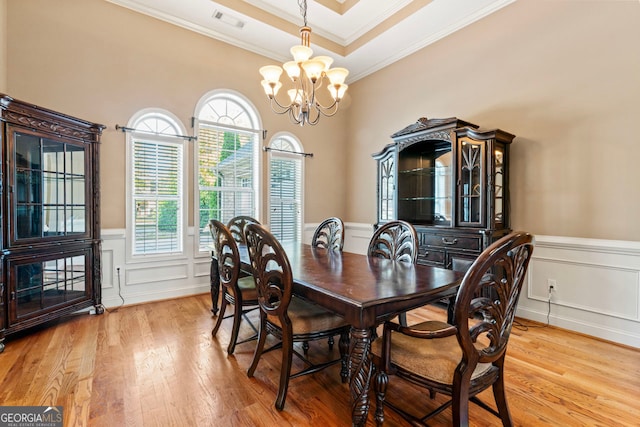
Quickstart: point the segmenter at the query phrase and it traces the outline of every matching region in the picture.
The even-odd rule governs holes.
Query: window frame
[[[188,153],[187,147],[188,141],[185,137],[187,133],[185,127],[178,117],[166,110],[158,108],[145,108],[135,113],[127,123],[126,144],[126,218],[125,222],[126,244],[126,263],[144,262],[156,260],[183,258],[187,258],[185,241],[187,234],[188,208],[188,163],[187,159]],[[160,144],[177,146],[179,150],[179,174],[181,171],[181,182],[179,186],[179,201],[181,213],[178,220],[177,234],[178,249],[165,252],[134,253],[135,249],[135,235],[134,172],[135,155],[134,154],[135,142],[141,140],[148,142],[156,142]],[[177,135],[165,134],[161,135],[150,132],[136,130],[137,126],[146,119],[153,117],[157,116],[172,125]]]
[[[260,221],[262,208],[262,123],[257,109],[249,99],[240,93],[229,89],[215,89],[202,96],[195,107],[193,121],[194,135],[199,136],[201,123],[227,130],[255,134],[254,139],[252,166],[253,196],[253,211],[250,215]],[[234,103],[244,111],[251,126],[250,128],[237,126],[230,123],[218,122],[200,119],[203,109],[208,107],[211,101],[224,100]],[[200,162],[199,158],[200,148],[199,143],[196,139],[193,150],[193,212],[194,230],[193,249],[195,258],[210,256],[210,249],[201,249],[200,240],[200,232],[205,230],[199,230],[200,218],[200,182],[199,178]]]

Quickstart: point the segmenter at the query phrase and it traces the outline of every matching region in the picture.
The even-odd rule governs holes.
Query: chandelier
[[[311,28],[307,26],[307,0],[297,0],[304,22],[304,26],[300,28],[301,44],[292,47],[290,51],[293,57],[293,61],[285,62],[282,66],[270,65],[261,67],[259,71],[263,78],[262,85],[271,105],[272,110],[278,114],[288,114],[292,122],[301,126],[305,124],[316,125],[322,115],[329,117],[335,115],[338,110],[338,106],[349,86],[344,83],[349,71],[344,68],[329,68],[334,60],[327,56],[319,56],[311,58],[313,52],[310,47],[310,38]],[[282,85],[280,78],[283,68],[293,85],[293,89],[287,91],[289,98],[288,103],[282,103],[275,98]],[[324,105],[317,99],[317,95],[326,82],[329,95],[324,96],[328,100],[332,99],[329,105]]]

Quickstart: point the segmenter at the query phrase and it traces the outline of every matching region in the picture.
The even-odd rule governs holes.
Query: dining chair
[[[450,324],[437,320],[430,320],[408,327],[391,322],[385,322],[382,336],[372,344],[372,358],[376,371],[374,382],[376,401],[375,419],[379,426],[384,423],[384,406],[390,406],[413,424],[422,423],[451,406],[453,426],[469,425],[469,402],[473,402],[501,419],[503,426],[512,426],[505,393],[504,370],[505,356],[518,300],[534,247],[534,236],[524,232],[514,232],[489,245],[474,262],[463,278],[457,294],[454,309],[454,321]],[[410,414],[397,403],[386,401],[386,394],[391,374],[429,390],[432,399],[437,392],[449,396],[450,400],[421,418]],[[478,393],[492,386],[497,412],[477,397]],[[484,296],[488,294],[495,295],[495,299]],[[402,400],[407,401],[408,397],[403,395]]]
[[[258,224],[248,224],[245,229],[248,250],[257,290],[260,313],[259,334],[253,360],[248,370],[248,376],[253,377],[259,361],[263,354],[278,348],[282,348],[282,356],[279,385],[275,405],[278,410],[282,410],[285,403],[289,379],[316,372],[341,361],[341,374],[342,382],[348,382],[348,373],[349,327],[344,318],[293,294],[293,277],[288,257],[277,239],[265,228]],[[339,334],[339,358],[320,363],[313,363],[294,348],[294,343],[313,341],[330,337]],[[292,375],[292,358],[294,354],[305,363],[305,367]],[[266,337],[270,334],[280,341],[265,350]]]
[[[344,242],[344,223],[339,217],[330,217],[321,222],[317,228],[316,228],[312,237],[311,246],[315,248],[321,248],[333,251],[341,252],[343,250]],[[334,346],[334,338],[332,335],[328,340],[328,344],[330,349]],[[308,344],[303,344],[303,348],[306,352],[308,350]]]
[[[234,217],[227,223],[227,227],[238,244],[246,244],[244,233],[244,229],[246,225],[251,223],[260,224],[260,222],[251,216],[240,215]]]
[[[231,335],[227,350],[228,354],[234,354],[235,345],[257,339],[257,330],[247,317],[247,313],[258,308],[257,293],[253,276],[240,277],[240,257],[237,244],[229,229],[222,223],[216,220],[209,220],[209,226],[213,241],[214,257],[217,262],[219,279],[222,289],[222,298],[220,310],[216,323],[212,331],[212,336],[215,337],[223,320],[232,317],[233,321]],[[244,340],[238,341],[239,331],[243,316],[256,334]],[[225,316],[227,305],[233,305],[233,314]]]
[[[319,248],[323,248],[331,250],[339,251],[343,250],[345,234],[343,221],[337,217],[330,217],[321,222],[314,232],[311,243],[311,246]]]
[[[246,225],[251,223],[260,224],[260,222],[254,218],[250,216],[243,215],[239,215],[234,217],[227,223],[227,227],[231,233],[238,245],[246,245],[246,241],[244,233],[244,229]],[[251,272],[241,267],[240,276],[250,276]]]
[[[409,223],[402,220],[394,220],[381,225],[374,233],[369,243],[368,250],[368,256],[384,258],[407,263],[415,264],[417,259],[418,251],[418,239],[416,229]],[[399,316],[400,322],[403,326],[407,326],[406,313],[401,313]]]

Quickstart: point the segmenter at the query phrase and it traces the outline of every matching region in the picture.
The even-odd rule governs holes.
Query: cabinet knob
[[[448,240],[444,237],[443,236],[441,240],[443,244],[448,245],[453,245],[457,244],[458,239],[454,238],[453,240]]]

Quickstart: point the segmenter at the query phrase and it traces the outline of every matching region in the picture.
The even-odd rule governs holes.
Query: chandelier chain
[[[300,12],[303,18],[304,25],[306,28],[307,24],[307,1],[305,0],[298,0],[298,4],[300,9]]]

